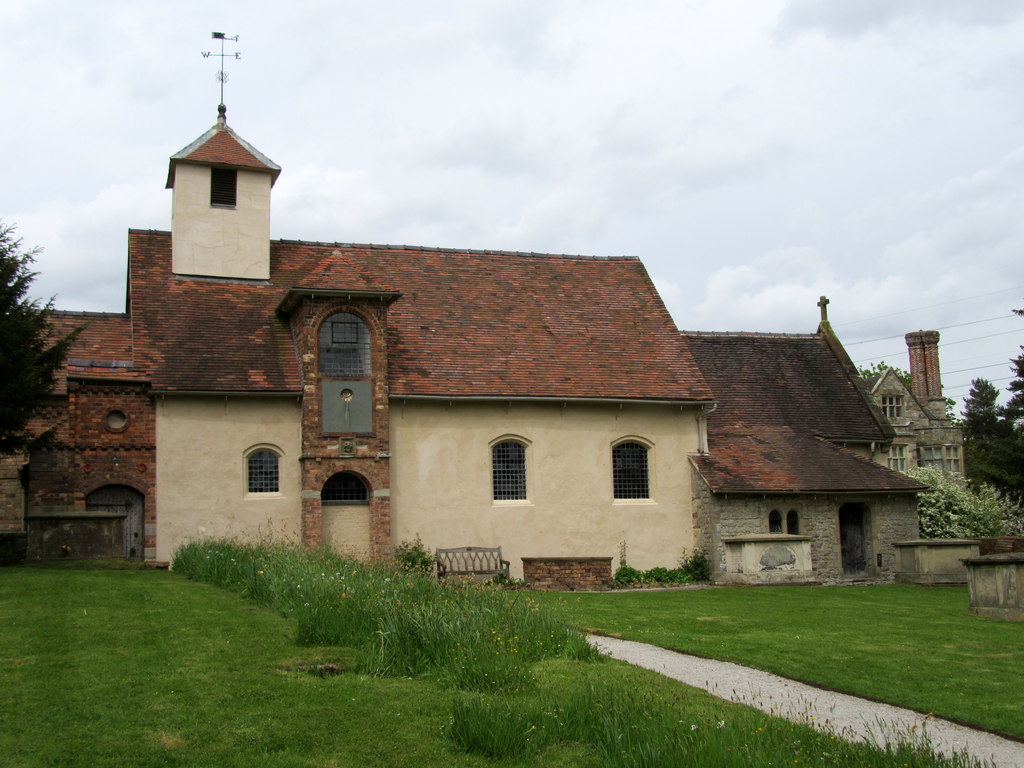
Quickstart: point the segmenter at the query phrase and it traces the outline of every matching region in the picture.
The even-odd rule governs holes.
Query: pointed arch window
[[[318,343],[320,372],[329,376],[350,377],[368,377],[371,371],[370,336],[369,330],[362,319],[352,313],[338,313],[329,317],[321,326]]]

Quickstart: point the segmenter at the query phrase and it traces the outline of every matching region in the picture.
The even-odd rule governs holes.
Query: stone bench
[[[438,579],[450,576],[477,577],[495,577],[500,575],[508,580],[510,563],[502,558],[501,547],[484,547],[467,546],[452,548],[437,548],[435,554]]]

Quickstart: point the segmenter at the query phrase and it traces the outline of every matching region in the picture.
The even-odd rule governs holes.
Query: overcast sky
[[[818,296],[828,295],[830,320],[855,361],[907,365],[904,332],[939,328],[944,385],[951,397],[965,396],[972,377],[986,377],[1003,389],[1024,336],[1024,321],[1009,312],[1024,305],[1024,3],[1016,0],[415,0],[269,2],[5,0],[0,6],[2,92],[0,218],[15,224],[26,245],[41,246],[35,290],[64,310],[123,311],[128,228],[170,229],[170,191],[164,189],[168,158],[214,124],[219,99],[213,30],[241,37],[225,49],[242,57],[226,62],[228,124],[284,169],[273,191],[273,238],[641,257],[681,329],[807,333],[818,326]]]

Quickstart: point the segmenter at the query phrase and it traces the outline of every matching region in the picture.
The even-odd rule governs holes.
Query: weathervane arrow
[[[220,104],[223,108],[224,102],[224,84],[228,79],[228,74],[224,68],[224,59],[229,58],[237,60],[241,60],[241,53],[237,51],[233,52],[225,52],[224,47],[226,41],[231,41],[237,43],[239,39],[240,35],[229,36],[222,32],[212,32],[211,37],[216,40],[220,40],[221,46],[220,53],[208,51],[202,52],[203,58],[216,57],[220,59],[220,68],[217,73],[216,77],[220,85]]]

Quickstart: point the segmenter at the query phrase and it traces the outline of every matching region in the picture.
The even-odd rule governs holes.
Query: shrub
[[[705,583],[711,581],[711,564],[706,552],[702,548],[694,551],[691,555],[687,556],[685,550],[680,558],[679,565],[679,569],[685,576],[686,582],[701,583]]]
[[[428,552],[418,534],[413,541],[401,541],[394,549],[394,558],[397,565],[408,571],[429,574],[434,573],[435,557]]]
[[[621,585],[627,585],[641,583],[645,575],[639,570],[627,565],[621,565],[616,571],[613,577],[614,583]]]
[[[989,486],[983,485],[976,490],[971,489],[964,478],[958,475],[948,474],[933,468],[920,467],[909,470],[907,474],[928,486],[928,490],[919,493],[917,506],[921,536],[925,538],[956,538],[978,536],[995,536],[1003,533],[1012,517],[1012,507]]]

